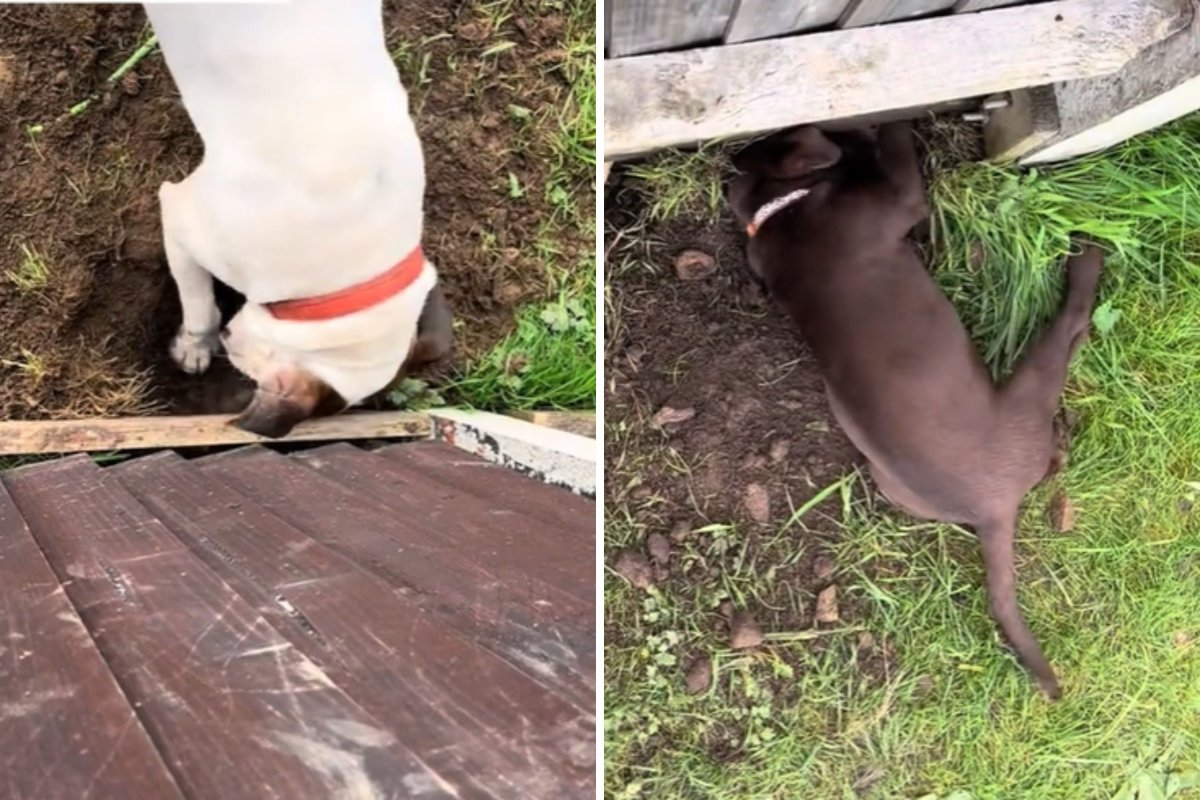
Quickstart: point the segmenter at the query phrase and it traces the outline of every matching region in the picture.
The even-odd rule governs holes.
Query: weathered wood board
[[[905,107],[918,107],[1054,82],[1091,78],[1116,72],[1146,47],[1185,27],[1191,14],[1183,0],[1058,0],[974,14],[952,15],[914,21],[679,52],[611,59],[605,63],[605,159],[628,157],[666,147],[758,133],[799,124],[820,122]]]
[[[57,453],[92,452],[247,444],[271,441],[324,441],[354,439],[425,438],[431,434],[430,418],[424,414],[400,411],[358,411],[335,416],[309,420],[300,424],[285,438],[270,440],[232,426],[232,417],[219,415],[28,421],[0,421],[0,456]]]
[[[1021,162],[1032,164],[1059,161],[1102,150],[1200,109],[1200,14],[1195,14],[1188,28],[1146,49],[1115,73],[1099,78],[1059,82],[1043,90],[1052,93],[1059,129],[1050,137],[1026,144]],[[1006,119],[993,120],[993,126],[1004,127]]]
[[[416,596],[402,593],[241,495],[180,459],[164,455],[129,463],[109,470],[247,600],[269,619],[294,646],[322,665],[330,680],[376,717],[403,744],[411,749],[459,796],[536,796],[540,791],[567,797],[584,786],[583,770],[568,763],[580,743],[571,734],[586,736],[593,714],[546,690],[521,670],[443,624]],[[508,729],[511,719],[524,718],[521,730]]]
[[[0,721],[0,749],[10,767],[0,770],[0,795],[8,800],[58,800],[140,798],[179,800],[183,797],[132,706],[128,702],[6,490],[0,484]],[[34,769],[13,768],[17,763],[35,765]]]
[[[1021,0],[959,0],[953,7],[954,13],[968,13],[994,9],[1006,6],[1014,5],[1023,1]]]
[[[451,793],[438,790],[440,777],[330,681],[322,669],[293,646],[120,486],[95,480],[100,469],[83,456],[27,467],[3,479],[56,574],[63,576],[67,593],[120,684],[163,753],[185,797],[257,800],[270,796],[305,800],[378,795],[411,779],[433,788],[432,796],[451,797]]]
[[[607,31],[608,53],[611,58],[672,49],[701,42],[718,40],[723,34],[736,0],[607,0]]]
[[[847,28],[864,26],[915,18],[945,10],[951,7],[956,0],[853,0],[839,21],[839,26]]]
[[[795,0],[791,2],[781,2],[777,0],[741,0],[736,7],[725,34],[725,43],[736,43],[769,38],[835,24],[851,0]]]

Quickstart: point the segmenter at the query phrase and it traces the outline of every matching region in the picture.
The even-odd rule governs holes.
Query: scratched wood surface
[[[594,564],[594,504],[553,487],[506,474],[539,492],[585,504],[557,523],[512,507],[525,494],[515,491],[507,506],[422,475],[419,467],[347,446],[285,457],[256,447],[193,461],[165,453],[103,469],[81,456],[0,474],[0,628],[37,641],[12,662],[0,651],[0,740],[10,764],[0,777],[0,798],[183,798],[202,800],[431,797],[502,798],[595,796],[595,591],[584,599],[584,572]],[[533,562],[534,543],[542,549],[542,563]]]
[[[7,491],[0,485],[0,750],[8,766],[0,771],[0,796],[9,800],[77,800],[84,797],[108,800],[143,797],[170,799],[183,797],[146,731],[96,647]]]
[[[418,442],[404,447],[388,446],[376,451],[379,455],[418,471],[443,485],[464,491],[500,507],[516,508],[574,536],[576,540],[593,538],[595,534],[595,502],[560,487],[552,487],[526,479],[509,469],[442,442]]]
[[[393,587],[178,457],[161,454],[106,471],[123,484],[279,630],[298,649],[320,664],[330,680],[366,709],[462,797],[573,795],[590,779],[592,764],[572,765],[571,760],[592,747],[592,714],[547,690],[516,667],[428,615],[416,599],[396,593]],[[526,719],[524,728],[513,729],[512,720]]]
[[[592,537],[578,536],[546,523],[512,503],[498,505],[451,486],[429,479],[426,475],[342,442],[299,453],[294,459],[346,486],[375,499],[383,508],[409,517],[419,511],[425,522],[440,531],[443,542],[454,547],[457,553],[470,554],[495,568],[504,577],[535,574],[547,585],[577,600],[584,608],[591,608],[595,597],[595,567],[592,550],[576,546]],[[571,558],[548,559],[546,554],[566,550]],[[594,514],[578,520],[584,526],[594,522]]]
[[[319,666],[293,646],[121,486],[99,481],[99,467],[82,457],[29,467],[3,480],[123,690],[158,745],[186,797],[257,800],[270,797],[320,800],[342,796],[381,797],[386,789],[414,782],[436,788],[432,796],[447,797],[435,772],[400,744],[382,724],[350,699]]]
[[[552,584],[535,564],[524,570],[507,561],[494,562],[489,555],[496,550],[479,541],[464,546],[457,537],[447,537],[447,529],[464,524],[450,519],[432,522],[426,509],[418,503],[399,511],[358,490],[353,490],[297,461],[264,450],[252,449],[195,462],[205,471],[285,521],[393,586],[397,591],[410,593],[459,631],[572,699],[578,705],[593,708],[595,688],[595,594],[585,598]],[[594,557],[594,534],[582,539],[586,546],[560,541],[542,549],[544,562]],[[479,531],[486,536],[510,535],[503,524]]]

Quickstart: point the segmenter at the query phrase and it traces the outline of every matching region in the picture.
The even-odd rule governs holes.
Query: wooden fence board
[[[0,771],[0,795],[8,800],[123,800],[127,798],[182,799],[182,794],[76,612],[6,490],[0,485],[0,738],[6,768]]]
[[[836,22],[851,0],[797,0],[793,2],[781,2],[777,0],[740,0],[734,11],[726,32],[725,40],[728,44],[767,38],[823,27]]]
[[[51,453],[69,453],[232,445],[265,442],[269,440],[234,427],[231,423],[233,417],[220,415],[142,417],[66,420],[0,421],[0,456]],[[324,441],[354,439],[400,438],[427,438],[431,430],[430,418],[424,414],[400,411],[360,411],[303,421],[287,436],[274,441]]]
[[[38,541],[127,696],[136,707],[186,796],[206,800],[258,800],[269,797],[310,800],[355,796],[381,796],[414,782],[429,788],[433,797],[450,797],[442,780],[334,685],[319,667],[295,648],[120,486],[98,480],[99,469],[84,457],[28,467],[4,479]]]
[[[673,49],[702,42],[719,40],[725,31],[735,0],[609,0],[608,56],[615,57]]]
[[[956,0],[852,0],[839,22],[840,27],[850,28],[911,19],[942,11],[951,7]]]
[[[967,14],[749,43],[613,60],[605,63],[605,159],[628,157],[663,148],[906,107],[917,107],[1025,87],[1113,73],[1147,46],[1186,26],[1190,13],[1184,0],[1060,0],[975,14]]]
[[[415,601],[247,499],[244,495],[176,457],[154,456],[107,470],[127,487],[245,598],[268,617],[293,645],[320,663],[328,676],[441,775],[460,797],[571,796],[591,785],[591,762],[573,765],[570,758],[591,747],[592,706],[582,709],[544,687],[515,667],[440,623]],[[283,604],[289,610],[283,615],[271,612]]]
[[[1022,0],[958,0],[952,10],[956,13],[968,13],[994,9],[1006,6],[1015,5],[1022,2]]]

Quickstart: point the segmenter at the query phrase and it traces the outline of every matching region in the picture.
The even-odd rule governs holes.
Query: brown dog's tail
[[[1015,581],[1014,543],[1016,525],[1014,516],[1008,518],[978,525],[976,531],[982,546],[986,575],[989,610],[1013,649],[1027,669],[1032,673],[1045,695],[1052,700],[1060,699],[1061,692],[1055,672],[1043,654],[1035,638],[1023,619],[1016,600]]]

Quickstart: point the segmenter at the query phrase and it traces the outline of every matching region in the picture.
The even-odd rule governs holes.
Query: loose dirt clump
[[[114,86],[106,80],[150,35],[141,7],[132,5],[0,6],[0,301],[0,418],[35,418],[127,414],[159,409],[185,413],[230,410],[244,401],[244,385],[225,363],[203,378],[188,378],[170,365],[165,348],[179,321],[178,305],[162,254],[156,193],[161,182],[183,178],[199,161],[202,151],[160,54],[152,53]],[[425,246],[441,273],[458,325],[453,367],[488,349],[510,330],[514,305],[549,295],[544,226],[569,196],[583,218],[594,212],[590,185],[550,186],[557,159],[554,142],[541,129],[559,130],[558,118],[542,114],[562,108],[572,86],[563,70],[568,22],[565,11],[520,1],[503,17],[483,3],[386,2],[384,23],[423,138],[428,185]],[[568,263],[591,249],[589,234],[556,235],[556,257]],[[95,93],[98,99],[83,113],[67,117],[66,110]],[[223,297],[226,314],[237,307],[237,297]]]

